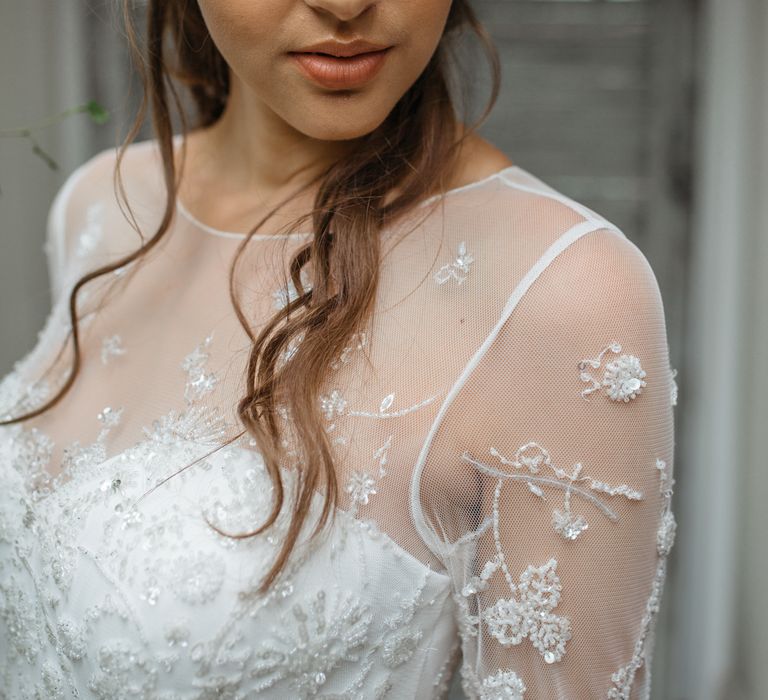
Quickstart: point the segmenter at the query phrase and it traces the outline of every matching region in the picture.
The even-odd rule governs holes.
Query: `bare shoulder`
[[[461,149],[458,167],[451,184],[450,188],[460,187],[486,178],[514,164],[506,154],[493,144],[476,133],[468,135]],[[459,128],[464,129],[463,124]]]

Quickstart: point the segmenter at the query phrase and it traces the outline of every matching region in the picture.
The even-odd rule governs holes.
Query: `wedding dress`
[[[655,623],[676,525],[671,504],[676,390],[657,279],[643,254],[615,225],[515,164],[479,181],[436,195],[384,232],[380,290],[371,322],[332,363],[319,405],[335,455],[341,496],[332,525],[306,545],[323,499],[318,491],[302,538],[282,575],[265,596],[255,592],[286,530],[288,502],[274,528],[248,539],[225,538],[204,521],[234,535],[258,527],[271,509],[272,485],[251,436],[220,446],[242,429],[234,409],[243,392],[249,341],[234,315],[225,279],[241,234],[216,230],[200,222],[178,201],[169,235],[142,261],[87,283],[79,296],[83,358],[80,374],[60,404],[27,422],[0,427],[0,672],[1,698],[199,699],[220,698],[428,699],[445,697],[455,670],[468,699],[648,698]],[[72,358],[67,307],[71,287],[82,274],[135,249],[141,241],[113,195],[114,151],[99,153],[69,176],[50,209],[46,246],[52,284],[52,310],[35,346],[0,384],[0,415],[7,418],[37,406],[66,380]],[[239,268],[237,292],[255,330],[297,292],[284,273],[290,253],[309,233],[255,235]],[[131,145],[122,166],[126,192],[141,232],[151,235],[165,208],[161,161],[153,140]],[[287,464],[281,468],[288,498],[296,471]]]

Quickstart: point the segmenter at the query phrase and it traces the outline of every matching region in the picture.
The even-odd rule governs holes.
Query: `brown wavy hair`
[[[325,525],[338,500],[338,486],[330,444],[319,412],[319,395],[328,368],[354,334],[362,330],[373,310],[379,277],[381,228],[408,212],[434,191],[441,192],[455,171],[462,142],[484,122],[496,102],[500,84],[500,65],[496,47],[466,0],[453,0],[441,41],[426,68],[377,129],[359,138],[351,154],[334,163],[300,191],[320,180],[312,211],[285,229],[311,218],[313,238],[292,255],[287,271],[299,295],[254,332],[235,294],[235,274],[241,254],[253,235],[284,202],[277,205],[244,237],[236,252],[228,277],[230,296],[237,318],[253,343],[246,369],[247,394],[238,401],[237,413],[245,429],[216,450],[249,432],[255,440],[271,479],[276,497],[266,521],[252,532],[229,534],[209,523],[221,535],[240,539],[255,536],[274,524],[284,504],[284,490],[279,467],[287,455],[280,417],[289,416],[292,436],[298,448],[296,492],[287,536],[257,591],[265,594],[286,564],[305,523],[314,491],[325,486],[325,503],[312,537]],[[212,125],[223,113],[229,94],[229,68],[210,36],[197,3],[186,0],[149,0],[145,35],[142,39],[131,14],[131,0],[124,0],[123,10],[128,38],[142,81],[143,94],[138,113],[119,151],[115,173],[115,192],[134,224],[119,169],[127,147],[137,138],[149,111],[162,159],[167,194],[163,218],[153,235],[129,255],[85,274],[74,284],[69,297],[70,332],[74,352],[71,372],[57,393],[34,410],[0,424],[18,423],[46,411],[64,397],[80,370],[81,356],[77,309],[77,292],[91,280],[112,272],[145,256],[167,233],[173,220],[180,167],[174,162],[174,117],[179,120],[181,133]],[[491,95],[482,115],[456,139],[457,115],[451,88],[462,90],[470,81],[451,86],[449,79],[459,73],[458,42],[468,29],[476,33],[491,68]],[[311,286],[302,287],[301,273],[309,263]],[[395,188],[400,194],[385,206],[385,196]],[[461,92],[465,109],[469,92]],[[283,360],[290,348],[290,361]]]

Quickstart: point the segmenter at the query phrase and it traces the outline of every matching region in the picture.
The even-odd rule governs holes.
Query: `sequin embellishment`
[[[523,700],[526,687],[521,678],[513,671],[506,669],[499,669],[496,673],[483,679],[480,700]]]
[[[598,357],[580,360],[577,365],[580,372],[580,379],[584,382],[588,382],[592,385],[581,391],[581,396],[586,399],[586,396],[602,388],[611,400],[627,402],[635,398],[640,394],[647,383],[644,379],[646,373],[642,368],[639,359],[632,355],[623,354],[605,365],[602,381],[598,381],[587,371],[588,367],[597,369],[601,366],[604,354],[609,351],[617,354],[621,352],[622,347],[618,342],[613,341],[599,353]]]
[[[501,568],[513,594],[510,598],[501,598],[481,614],[490,632],[502,646],[519,645],[526,636],[543,657],[546,663],[554,663],[561,660],[565,653],[566,642],[571,638],[571,626],[568,618],[555,615],[553,611],[559,603],[562,586],[556,572],[557,562],[553,557],[542,566],[536,567],[529,565],[520,576],[518,585],[514,583],[505,563],[503,552],[499,549],[495,558],[485,564],[482,583],[469,587],[482,589],[488,586],[487,580],[497,569]]]

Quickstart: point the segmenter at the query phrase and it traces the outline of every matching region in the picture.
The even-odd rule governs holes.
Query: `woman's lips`
[[[290,53],[291,57],[306,76],[320,85],[332,89],[344,89],[353,88],[364,84],[372,79],[380,70],[392,47],[383,50],[360,54],[350,57],[337,57],[323,54],[311,53]]]

